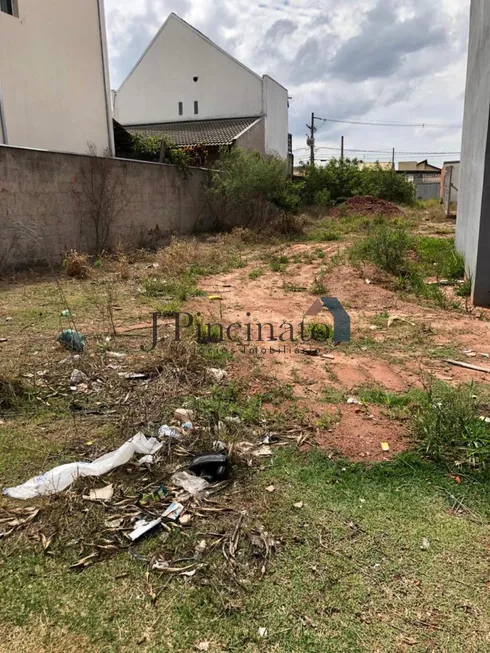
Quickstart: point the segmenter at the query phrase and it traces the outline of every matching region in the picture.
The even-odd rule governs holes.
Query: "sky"
[[[470,0],[266,0],[105,0],[112,88],[118,88],[169,14],[174,12],[257,73],[270,75],[288,89],[290,97],[290,125],[296,162],[307,160],[306,135],[313,111],[317,117],[354,122],[397,123],[412,125],[438,125],[442,127],[360,125],[317,121],[315,158],[318,162],[339,155],[341,135],[345,138],[345,155],[369,161],[389,161],[394,146],[396,161],[428,160],[435,165],[459,158],[465,87]]]

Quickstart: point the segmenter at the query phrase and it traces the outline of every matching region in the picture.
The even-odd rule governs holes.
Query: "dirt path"
[[[487,313],[467,314],[442,309],[402,299],[399,294],[380,285],[381,279],[367,279],[355,269],[344,265],[322,275],[322,268],[340,248],[334,244],[298,244],[283,249],[290,262],[282,272],[272,272],[266,264],[261,265],[263,274],[255,279],[249,277],[250,271],[257,268],[256,262],[230,273],[202,279],[201,287],[208,296],[192,300],[186,305],[189,312],[200,313],[203,320],[228,325],[234,323],[251,324],[252,339],[258,337],[258,323],[275,325],[275,336],[284,331],[278,327],[286,321],[296,326],[304,319],[311,321],[305,314],[316,297],[312,290],[313,281],[321,274],[327,296],[337,297],[351,317],[352,343],[322,350],[322,356],[304,355],[302,342],[291,343],[269,342],[269,326],[262,329],[263,342],[252,342],[245,348],[235,344],[230,345],[235,355],[233,374],[237,376],[250,375],[255,370],[292,388],[294,395],[313,421],[323,422],[330,411],[324,400],[325,390],[335,390],[346,396],[354,394],[360,386],[380,387],[389,392],[400,393],[422,386],[424,377],[429,374],[448,382],[487,381],[490,376],[448,365],[443,361],[454,351],[460,358],[490,368],[490,360],[480,354],[490,354],[490,324],[485,320]],[[319,427],[317,439],[320,446],[333,450],[338,449],[351,458],[379,460],[391,457],[408,446],[406,426],[373,409],[366,412],[353,406],[341,406],[339,420],[328,429]],[[313,321],[331,322],[330,316],[323,313]],[[382,452],[381,441],[390,441],[390,452]],[[319,251],[323,252],[318,259],[310,261]],[[213,295],[222,299],[208,300]],[[299,256],[303,261],[295,263]]]

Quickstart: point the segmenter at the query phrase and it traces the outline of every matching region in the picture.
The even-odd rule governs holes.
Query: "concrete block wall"
[[[75,249],[95,253],[95,230],[90,224],[88,213],[92,205],[91,188],[95,185],[95,196],[99,192],[101,175],[106,179],[106,195],[111,194],[114,219],[106,246],[143,244],[157,233],[163,236],[174,233],[183,234],[208,228],[213,220],[205,204],[204,187],[209,171],[192,167],[186,175],[176,166],[117,159],[106,159],[82,155],[49,152],[4,146],[0,146],[0,263],[19,267],[37,263],[59,264],[68,250]]]

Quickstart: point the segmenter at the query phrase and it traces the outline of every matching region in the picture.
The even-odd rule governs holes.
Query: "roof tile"
[[[213,146],[229,145],[244,130],[258,120],[257,116],[253,117],[177,122],[158,123],[142,125],[125,126],[126,130],[133,134],[140,134],[144,136],[166,136],[177,146],[194,146],[198,145]]]

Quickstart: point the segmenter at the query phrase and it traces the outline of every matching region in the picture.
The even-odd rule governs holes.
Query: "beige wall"
[[[192,167],[186,179],[179,167],[118,159],[103,159],[87,156],[47,152],[0,146],[0,261],[19,266],[40,262],[58,264],[67,250],[76,249],[94,253],[94,229],[87,225],[87,212],[90,202],[87,192],[87,180],[100,173],[100,165],[110,177],[103,197],[115,196],[115,219],[108,245],[114,246],[120,243],[134,246],[143,245],[154,239],[155,231],[163,236],[173,233],[189,233],[195,229],[202,230],[209,226],[212,219],[205,204],[204,187],[209,171]],[[9,261],[2,261],[7,253]]]
[[[248,129],[243,135],[238,137],[235,143],[237,147],[246,150],[255,150],[259,152],[263,155],[265,154],[265,121],[262,117],[258,122]]]
[[[265,141],[266,153],[279,155],[283,159],[288,159],[288,134],[289,130],[288,107],[288,93],[287,89],[265,74],[263,78],[264,92],[265,135]]]
[[[3,92],[8,143],[12,145],[81,153],[87,152],[89,142],[94,143],[100,153],[109,147],[111,142],[106,101],[108,88],[108,74],[104,67],[101,31],[105,40],[105,25],[99,26],[99,0],[18,0],[18,18],[0,11],[0,82]]]
[[[238,117],[259,116],[263,113],[262,79],[219,49],[207,38],[172,13],[147,51],[117,92],[115,99],[115,118],[124,125],[148,124],[157,122]],[[198,102],[199,114],[194,115],[194,101]],[[179,102],[183,102],[183,115],[179,116]]]

